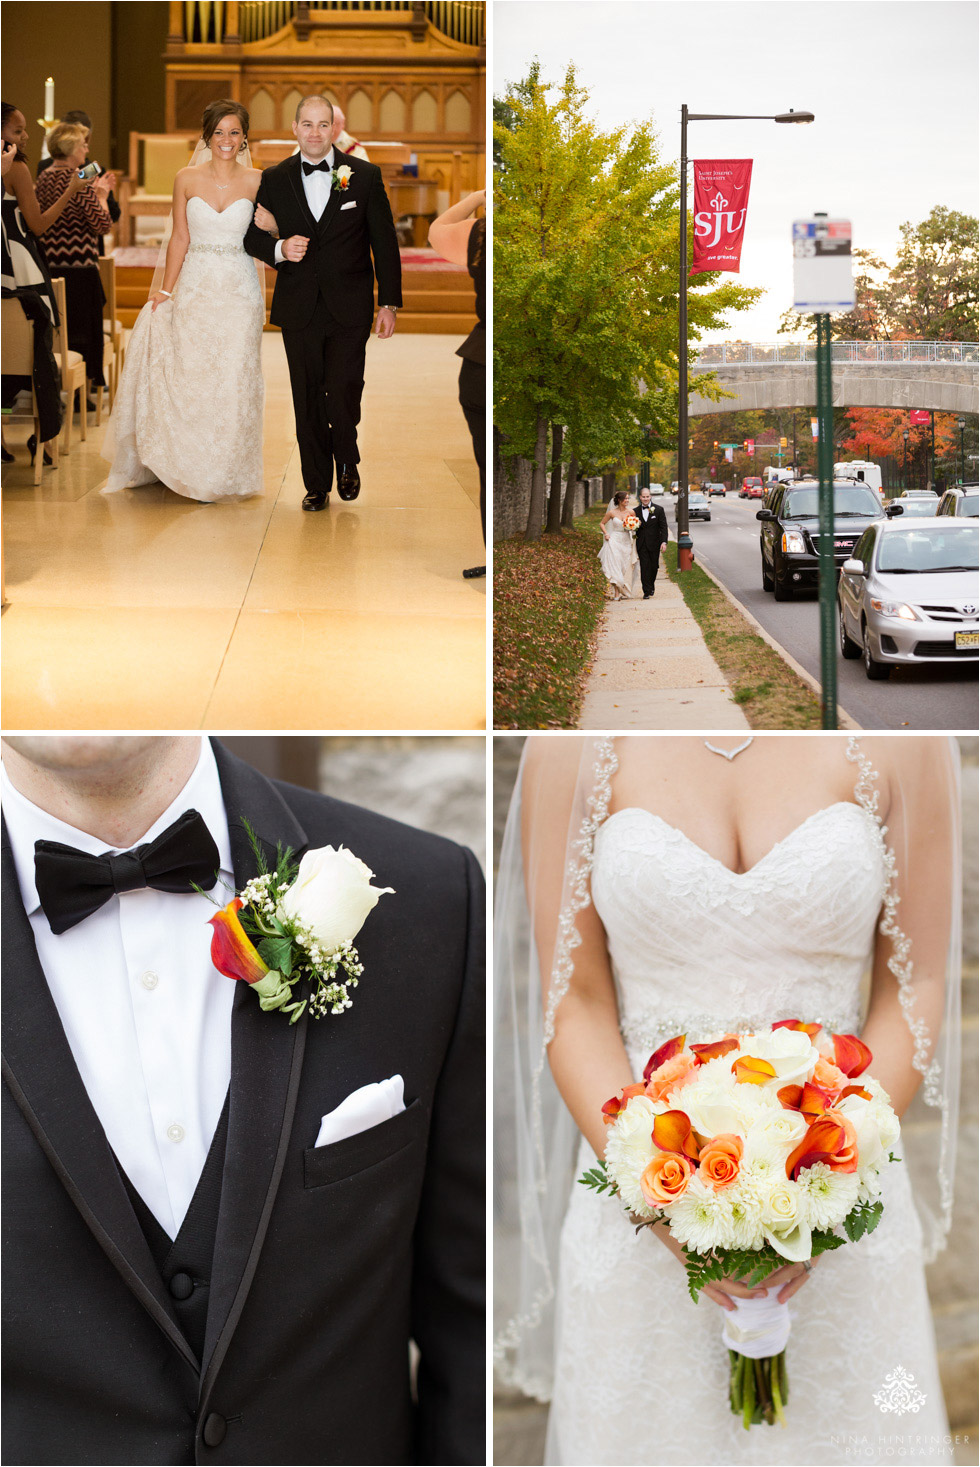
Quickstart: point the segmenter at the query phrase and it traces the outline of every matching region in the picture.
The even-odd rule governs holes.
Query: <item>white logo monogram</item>
[[[719,191],[708,202],[713,214],[706,212],[697,212],[694,217],[694,231],[701,240],[713,233],[713,237],[706,243],[706,248],[711,249],[717,245],[723,233],[723,220],[727,220],[724,229],[727,233],[737,233],[742,227],[746,212],[745,208],[738,210],[728,210],[728,201]]]
[[[913,1376],[899,1366],[887,1375],[882,1389],[874,1394],[874,1402],[883,1413],[893,1412],[900,1416],[909,1412],[917,1413],[925,1402],[926,1397],[917,1387]]]

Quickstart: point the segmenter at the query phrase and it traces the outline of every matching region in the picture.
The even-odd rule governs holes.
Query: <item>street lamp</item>
[[[681,110],[679,283],[679,414],[678,437],[678,494],[677,517],[678,564],[680,570],[690,569],[692,558],[692,544],[689,533],[688,502],[688,371],[687,348],[687,294],[688,272],[687,245],[687,128],[689,121],[712,120],[766,120],[778,123],[809,123],[815,120],[811,112],[791,110],[778,115],[736,114],[698,114],[689,112],[687,105],[683,103]]]
[[[965,426],[965,420],[961,417],[958,421],[958,426],[960,438],[960,483],[962,486],[965,482],[964,434]]]
[[[909,436],[909,430],[905,429],[902,434],[903,438],[903,489],[907,491],[908,487],[907,462],[907,452]]]

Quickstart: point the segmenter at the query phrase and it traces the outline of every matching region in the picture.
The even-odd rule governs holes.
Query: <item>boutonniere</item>
[[[333,182],[340,191],[347,191],[353,171],[348,165],[343,165],[333,170],[332,174]]]
[[[375,888],[370,884],[374,874],[351,850],[329,846],[309,851],[297,863],[291,851],[278,849],[275,870],[270,870],[255,836],[246,824],[259,872],[212,919],[211,959],[217,970],[230,978],[247,982],[257,994],[262,1010],[281,1009],[295,1023],[308,1005],[312,1019],[342,1013],[353,1005],[349,990],[357,986],[363,970],[353,941],[382,894],[394,893],[392,888]]]

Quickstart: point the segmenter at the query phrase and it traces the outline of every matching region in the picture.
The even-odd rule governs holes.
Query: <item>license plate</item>
[[[965,648],[976,647],[980,646],[980,632],[974,631],[955,631],[955,648]]]

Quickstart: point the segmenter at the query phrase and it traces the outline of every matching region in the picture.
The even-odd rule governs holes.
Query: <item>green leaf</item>
[[[608,1176],[604,1162],[600,1161],[595,1167],[585,1172],[583,1176],[577,1179],[580,1184],[590,1187],[600,1193],[608,1191],[613,1195],[618,1195],[618,1186]]]
[[[880,1200],[872,1204],[859,1204],[843,1221],[844,1230],[851,1241],[856,1241],[867,1233],[872,1232],[876,1227],[883,1211],[883,1204]]]
[[[290,938],[285,937],[266,938],[257,945],[258,954],[268,966],[278,970],[288,979],[292,972],[292,943]]]

